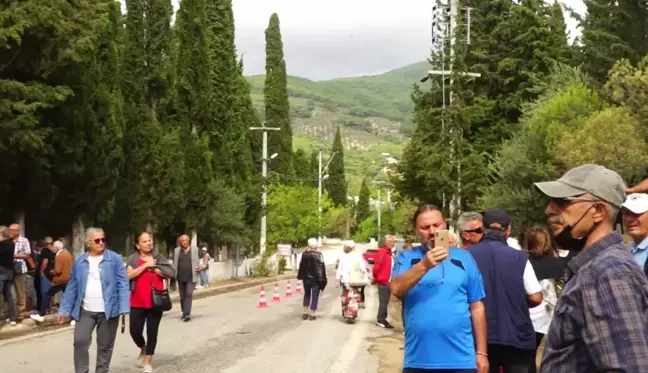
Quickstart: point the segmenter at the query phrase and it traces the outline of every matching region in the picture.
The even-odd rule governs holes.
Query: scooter
[[[353,323],[357,317],[358,313],[359,305],[361,301],[361,297],[359,293],[354,286],[345,285],[343,289],[341,297],[342,315],[347,323]]]

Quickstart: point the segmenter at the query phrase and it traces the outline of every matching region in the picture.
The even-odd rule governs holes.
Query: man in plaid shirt
[[[28,269],[25,259],[29,257],[31,254],[30,244],[28,240],[20,235],[20,225],[16,224],[11,224],[9,228],[11,238],[14,242],[15,246],[14,257],[14,266],[15,272],[14,283],[17,299],[17,308],[18,320],[22,320],[23,315],[26,311],[26,298],[27,273]]]
[[[552,199],[546,210],[552,232],[560,248],[581,252],[568,263],[568,279],[555,308],[554,316],[548,334],[540,373],[582,373],[605,372],[633,373],[648,372],[648,280],[622,241],[622,236],[614,231],[615,221],[625,199],[626,185],[616,172],[597,165],[583,165],[570,170],[558,180],[534,184],[540,191]]]

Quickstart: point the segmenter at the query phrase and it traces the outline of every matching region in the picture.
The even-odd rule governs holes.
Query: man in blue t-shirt
[[[430,248],[426,243],[409,251],[403,251],[398,255],[393,271],[393,279],[390,287],[393,295],[403,300],[403,319],[406,331],[404,368],[403,373],[415,373],[432,372],[457,373],[488,372],[486,321],[484,304],[485,292],[481,276],[476,264],[469,252],[453,247],[449,250],[439,247]],[[426,205],[418,209],[413,220],[417,235],[422,243],[429,240],[437,230],[445,229],[446,225],[442,214],[436,206]]]

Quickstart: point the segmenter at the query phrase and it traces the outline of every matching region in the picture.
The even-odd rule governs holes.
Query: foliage
[[[356,206],[355,212],[355,216],[356,224],[360,224],[369,217],[371,213],[370,202],[370,192],[367,178],[364,178],[361,185],[358,198],[358,202]]]
[[[271,253],[267,250],[261,257],[255,260],[252,266],[252,277],[267,277],[272,274],[272,270],[269,261]]]
[[[288,98],[286,65],[284,57],[279,18],[277,14],[273,13],[270,18],[269,25],[265,32],[266,42],[266,70],[264,92],[265,122],[268,127],[280,128],[280,131],[270,131],[268,135],[268,144],[269,154],[277,152],[279,156],[275,161],[273,166],[275,172],[289,178],[294,175],[294,170],[292,156],[292,128],[290,122],[290,107]]]
[[[284,258],[283,256],[279,258],[278,263],[278,268],[277,270],[278,274],[282,274],[284,273],[287,266],[287,262],[285,256]]]
[[[329,178],[326,181],[326,188],[331,199],[335,206],[343,206],[347,204],[347,189],[344,166],[344,149],[342,142],[340,131],[340,127],[338,126],[331,150],[332,154],[332,158],[329,164],[328,171]]]
[[[288,242],[299,245],[304,245],[308,238],[318,236],[319,232],[318,205],[318,192],[316,188],[301,184],[294,185],[274,185],[269,187],[267,211],[268,221],[268,243],[275,243]],[[330,222],[332,203],[325,194],[322,199],[322,226],[329,220]]]
[[[512,218],[515,230],[520,230],[531,223],[545,221],[544,211],[546,201],[532,186],[534,182],[556,178],[572,167],[586,163],[597,163],[616,170],[628,180],[644,170],[648,154],[646,141],[639,135],[639,123],[629,109],[622,107],[609,107],[598,93],[585,85],[585,76],[576,68],[563,67],[555,70],[554,75],[544,87],[546,93],[535,103],[526,107],[520,132],[513,138],[505,143],[491,164],[495,177],[480,200],[482,209],[494,207],[507,208]]]

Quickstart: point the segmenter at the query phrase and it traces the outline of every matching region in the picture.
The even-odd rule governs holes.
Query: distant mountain
[[[381,160],[381,152],[400,156],[408,134],[411,130],[411,118],[412,104],[410,96],[414,84],[424,77],[429,65],[425,61],[410,65],[378,75],[344,78],[322,81],[314,81],[303,78],[288,76],[288,83],[295,148],[301,147],[308,151],[322,146],[329,147],[332,142],[336,126],[341,126],[346,153],[345,158],[346,167],[351,183],[350,193],[357,193],[362,176],[377,170]],[[252,98],[260,116],[264,117],[263,95],[264,75],[247,77],[252,86]]]

